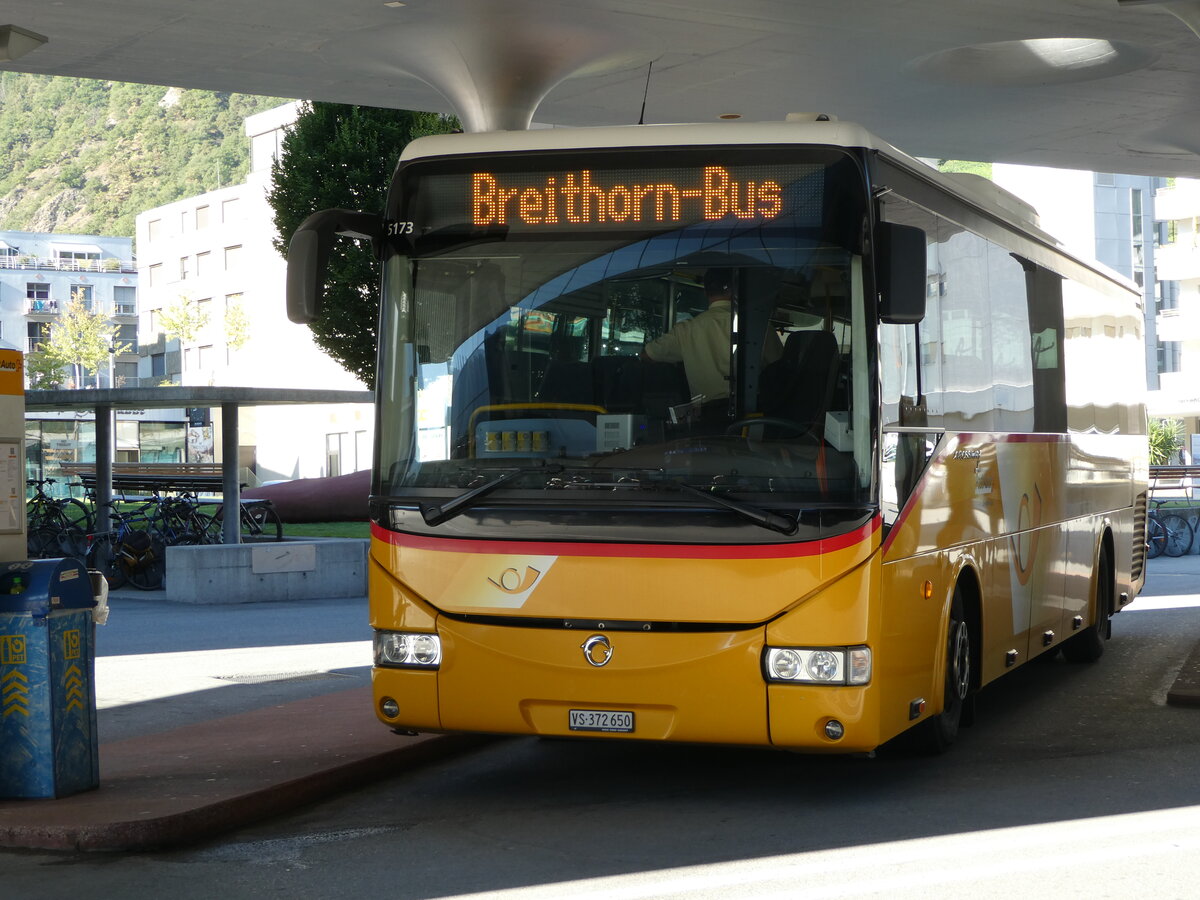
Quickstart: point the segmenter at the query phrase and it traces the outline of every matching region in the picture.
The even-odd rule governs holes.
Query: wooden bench
[[[136,490],[169,493],[187,492],[202,493],[220,493],[223,485],[222,467],[218,464],[192,463],[113,463],[112,468],[112,486],[114,491]],[[77,477],[87,490],[94,491],[97,477],[95,464],[65,463],[61,468],[64,475]]]
[[[1150,485],[1150,491],[1152,495],[1158,492],[1172,494],[1177,494],[1193,500],[1195,489],[1200,481],[1200,465],[1151,465],[1149,469]]]

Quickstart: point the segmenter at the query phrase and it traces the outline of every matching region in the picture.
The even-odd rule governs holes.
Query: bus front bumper
[[[873,749],[880,741],[872,710],[872,687],[766,683],[762,669],[764,634],[762,627],[743,631],[654,633],[508,627],[458,622],[441,617],[438,624],[442,655],[437,669],[375,667],[373,676],[376,715],[395,730],[628,739],[766,746],[817,752],[857,752]]]

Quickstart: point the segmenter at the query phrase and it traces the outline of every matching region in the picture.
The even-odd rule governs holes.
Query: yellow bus
[[[319,314],[324,259],[338,234],[371,239],[383,262],[369,585],[375,710],[383,724],[403,732],[466,732],[766,746],[813,752],[868,752],[906,731],[933,751],[952,743],[982,686],[1043,653],[1089,662],[1102,654],[1112,618],[1142,587],[1147,463],[1141,299],[1127,280],[1072,256],[1038,227],[1034,211],[980,179],[942,175],[853,125],[821,118],[803,122],[544,130],[424,137],[404,149],[382,217],[336,210],[315,214],[294,235],[289,256],[289,315],[304,322]]]

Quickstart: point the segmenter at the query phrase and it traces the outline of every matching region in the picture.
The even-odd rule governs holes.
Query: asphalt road
[[[1114,620],[1114,638],[1100,662],[1082,667],[1055,660],[1024,667],[981,693],[977,721],[943,757],[822,758],[758,750],[508,739],[199,847],[156,854],[75,855],[9,851],[0,855],[0,894],[14,898],[164,896],[176,898],[487,897],[542,898],[779,897],[1195,897],[1200,871],[1200,710],[1168,706],[1164,698],[1180,666],[1200,639],[1200,559],[1153,561],[1147,593]],[[312,611],[311,632],[285,635],[299,651],[289,656],[286,640],[273,640],[258,669],[286,666],[356,641],[341,603]],[[252,613],[264,633],[279,636],[292,611],[265,604]],[[129,708],[195,701],[200,691],[130,703]],[[248,667],[252,660],[230,660],[232,668]],[[209,689],[214,697],[238,688]]]

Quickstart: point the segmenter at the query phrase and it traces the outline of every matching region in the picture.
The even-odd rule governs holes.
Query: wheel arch
[[[983,590],[980,575],[975,565],[969,563],[962,566],[957,573],[955,579],[954,592],[961,588],[964,616],[968,625],[971,641],[971,689],[976,692],[981,686],[982,643],[983,613]],[[949,606],[953,596],[953,590],[947,603],[946,618],[947,624],[949,619]]]

